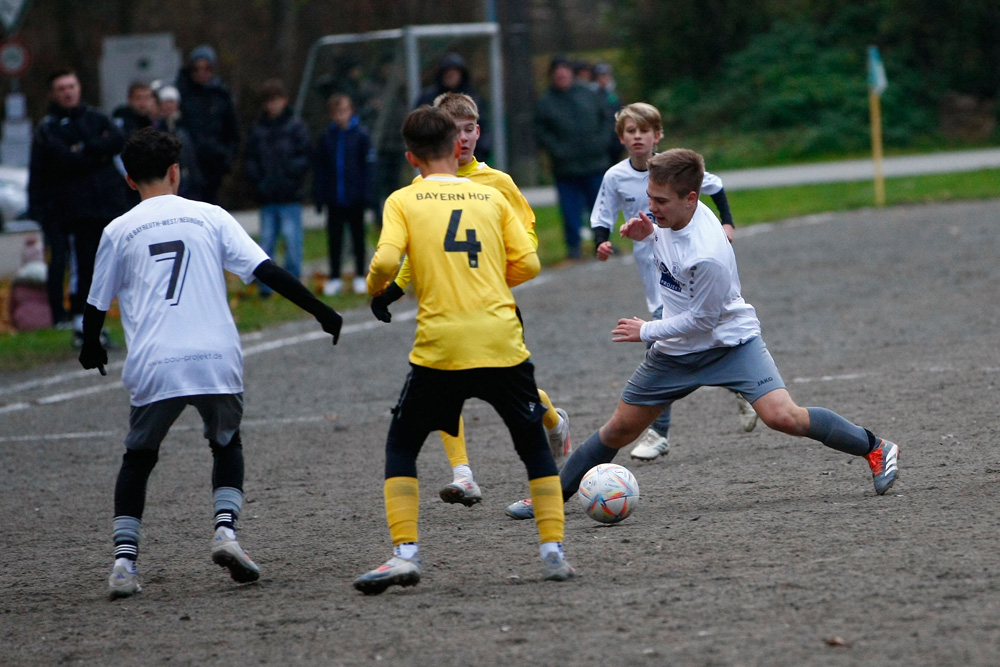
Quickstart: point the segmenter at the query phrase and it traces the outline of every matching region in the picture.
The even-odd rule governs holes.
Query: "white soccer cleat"
[[[751,432],[755,427],[758,420],[758,415],[749,402],[739,393],[735,393],[741,425],[745,432]]]
[[[215,532],[212,542],[211,554],[213,562],[228,569],[232,579],[239,583],[248,583],[258,580],[261,572],[258,567],[244,551],[235,538],[229,537],[225,528],[220,527]]]
[[[459,503],[469,507],[482,501],[482,493],[477,483],[472,478],[462,478],[454,481],[440,490],[439,495],[444,502],[456,504]]]
[[[551,430],[546,429],[549,443],[552,454],[557,464],[570,454],[571,448],[570,430],[569,426],[568,413],[560,407],[555,410],[559,416],[558,424]]]
[[[129,571],[125,565],[116,563],[109,577],[109,599],[114,599],[131,596],[138,593],[142,590],[140,585],[137,571]]]
[[[367,295],[367,287],[366,280],[363,276],[358,276],[353,279],[352,286],[352,290],[354,294],[359,295]]]
[[[421,574],[421,560],[418,555],[410,559],[405,559],[398,556],[394,556],[382,565],[356,578],[353,583],[355,589],[367,595],[377,595],[382,593],[390,586],[397,585],[403,587],[413,586],[420,582]]]
[[[660,435],[652,428],[648,428],[638,440],[637,443],[630,453],[631,458],[644,461],[651,461],[660,456],[663,456],[669,453],[669,443],[668,438]]]

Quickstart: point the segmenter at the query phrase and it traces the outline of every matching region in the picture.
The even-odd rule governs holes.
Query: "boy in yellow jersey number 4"
[[[416,459],[429,433],[442,430],[456,436],[464,400],[474,396],[492,405],[504,421],[528,473],[545,580],[564,581],[577,575],[562,553],[564,517],[559,475],[541,421],[545,409],[540,400],[510,288],[534,277],[541,270],[537,254],[523,226],[498,190],[456,176],[461,146],[453,117],[440,108],[422,107],[410,113],[402,128],[407,160],[424,178],[393,193],[386,201],[381,236],[366,279],[369,293],[376,297],[390,285],[404,253],[409,259],[418,301],[417,327],[410,359],[411,368],[394,411],[386,442],[384,497],[394,554],[386,563],[354,580],[355,589],[373,596],[393,585],[410,586],[419,583],[421,572],[417,529],[419,501]]]
[[[451,115],[457,128],[460,147],[457,175],[496,188],[511,206],[515,215],[525,229],[535,249],[538,245],[538,239],[534,230],[535,216],[530,206],[509,175],[480,162],[473,156],[480,133],[478,122],[479,113],[475,102],[470,96],[458,93],[445,93],[434,99],[434,106],[442,109]],[[441,438],[453,472],[453,481],[440,490],[440,497],[446,502],[471,506],[482,501],[482,492],[476,482],[469,462],[464,434],[464,421],[460,418],[457,435],[452,436],[442,430]],[[543,420],[552,453],[558,464],[569,452],[571,447],[568,415],[564,410],[555,408],[545,391],[539,390],[539,396],[546,409]],[[390,322],[389,305],[402,296],[411,279],[410,263],[406,260],[392,284],[371,302],[372,311],[379,320]]]

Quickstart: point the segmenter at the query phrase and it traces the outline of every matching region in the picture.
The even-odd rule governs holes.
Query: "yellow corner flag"
[[[885,205],[885,187],[882,166],[882,128],[880,98],[887,87],[887,80],[885,70],[877,46],[868,46],[868,67],[869,99],[873,159],[875,175],[874,187],[875,195],[875,205],[881,207]]]

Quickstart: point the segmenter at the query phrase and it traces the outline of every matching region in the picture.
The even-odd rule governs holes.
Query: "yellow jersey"
[[[540,270],[539,260],[522,222],[498,190],[449,174],[433,174],[393,193],[385,202],[381,235],[367,276],[368,293],[374,296],[382,292],[394,278],[404,253],[411,262],[412,276],[418,302],[417,327],[410,362],[416,365],[442,370],[516,366],[529,357],[510,288],[534,277]]]
[[[457,176],[467,178],[471,181],[497,188],[513,209],[515,216],[521,221],[535,249],[538,247],[538,238],[535,229],[535,216],[529,204],[512,179],[507,173],[491,167],[485,163],[480,162],[473,157],[471,161],[465,165],[460,165],[457,172]],[[411,273],[408,260],[404,259],[395,281],[400,288],[405,290],[411,279]],[[421,181],[421,176],[417,175],[413,182]]]

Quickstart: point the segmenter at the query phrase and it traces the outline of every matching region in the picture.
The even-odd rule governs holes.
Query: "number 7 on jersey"
[[[185,244],[180,240],[153,244],[149,246],[150,257],[155,257],[162,255],[171,255],[173,256],[159,258],[154,261],[158,262],[174,260],[171,272],[165,300],[173,300],[171,306],[178,305],[183,288],[184,278],[181,274],[182,266],[186,275]]]

